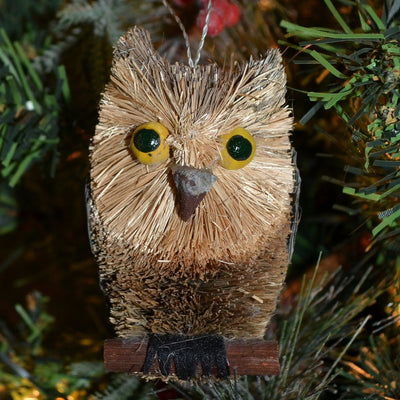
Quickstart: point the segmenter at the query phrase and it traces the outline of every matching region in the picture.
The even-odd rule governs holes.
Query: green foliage
[[[44,342],[54,323],[54,319],[46,310],[49,299],[34,291],[27,296],[27,304],[24,308],[20,303],[14,307],[20,318],[19,330],[16,334],[0,319],[0,393],[4,392],[16,399],[22,399],[37,392],[41,395],[41,399],[52,399],[56,398],[65,399],[68,395],[74,393],[77,397],[80,389],[89,389],[96,380],[105,374],[103,363],[98,361],[73,362],[69,365],[63,361],[53,357],[44,350]]]
[[[349,358],[346,362],[347,371],[342,371],[341,375],[346,379],[347,393],[343,398],[353,400],[362,398],[375,399],[396,399],[400,398],[400,345],[397,334],[389,339],[387,335],[382,334],[377,337],[372,335],[369,339],[369,346],[362,349],[360,356],[356,359]]]
[[[364,398],[367,394],[367,398],[378,399],[396,399],[400,398],[400,343],[399,339],[400,323],[400,295],[399,274],[397,274],[388,293],[388,302],[384,310],[390,315],[383,320],[377,321],[372,325],[374,329],[372,333],[368,338],[368,342],[361,348],[357,356],[348,355],[344,361],[346,368],[342,373],[347,389],[347,395],[343,398],[348,399]]]
[[[4,29],[0,37],[0,167],[3,179],[0,185],[0,233],[5,244],[0,266],[1,280],[9,286],[4,297],[13,294],[12,300],[4,301],[6,313],[0,320],[0,398],[17,400],[26,398],[51,399],[153,399],[173,388],[181,399],[314,399],[330,397],[383,399],[398,397],[399,369],[397,331],[368,337],[364,329],[373,323],[365,313],[386,287],[380,278],[352,265],[348,274],[341,270],[316,284],[309,276],[299,297],[285,298],[272,324],[273,334],[279,337],[282,373],[275,377],[243,377],[227,382],[211,382],[194,387],[172,384],[156,390],[156,383],[147,383],[125,374],[107,374],[104,370],[99,337],[107,337],[104,299],[90,289],[97,286],[97,278],[85,241],[85,222],[77,204],[84,208],[83,194],[72,188],[80,185],[87,170],[86,148],[94,128],[99,95],[108,77],[113,44],[119,35],[134,24],[145,25],[168,58],[185,57],[181,31],[160,0],[70,0],[66,2],[47,0],[3,0],[0,6],[0,24]],[[351,155],[345,173],[355,179],[344,184],[344,193],[355,197],[354,208],[346,207],[354,214],[362,212],[376,238],[393,243],[400,231],[398,199],[399,185],[398,89],[399,75],[398,16],[400,0],[377,1],[384,9],[380,15],[365,1],[324,0],[337,28],[305,28],[287,21],[281,25],[301,41],[293,47],[307,55],[307,72],[314,76],[325,76],[319,88],[308,91],[309,98],[317,104],[301,121],[309,121],[319,107],[340,116],[350,129],[345,141]],[[234,51],[236,59],[244,59],[275,45],[276,36],[281,34],[276,21],[292,14],[279,1],[247,2],[239,0],[243,17],[237,27],[225,30],[222,36],[206,42],[206,50],[222,63]],[[32,165],[48,161],[53,168],[61,152],[57,179],[47,194]],[[184,8],[170,1],[194,42],[196,7]],[[45,288],[45,293],[52,293],[51,307],[57,311],[57,322],[47,310],[49,300],[36,292],[29,295],[26,306],[19,304],[19,298],[36,285]],[[321,235],[319,229],[307,243],[306,254],[314,254]],[[29,194],[35,197],[32,208],[25,208],[21,198]],[[310,212],[320,221],[326,217],[313,202]],[[318,181],[316,168],[310,167],[309,180]],[[57,199],[67,191],[74,192],[65,200]],[[10,326],[5,322],[16,303]],[[13,232],[19,214],[21,230]],[[78,314],[73,308],[77,303],[84,305]],[[316,199],[320,196],[315,188],[309,195]],[[80,341],[90,342],[83,353]],[[69,205],[73,210],[63,218]],[[382,263],[389,262],[381,253]],[[350,6],[352,13],[343,14]],[[92,323],[92,331],[84,331]]]
[[[132,399],[132,394],[136,393],[138,399],[154,399],[150,386],[145,384],[135,377],[127,374],[105,374],[103,361],[79,361],[63,360],[53,355],[45,348],[44,343],[54,323],[54,319],[46,310],[49,299],[34,291],[27,296],[27,304],[24,308],[20,303],[15,307],[20,319],[19,330],[17,335],[0,319],[0,397],[7,394],[16,400],[32,397],[49,400],[58,399],[66,399],[71,395],[76,399],[86,400],[92,392],[90,398],[94,400],[117,400]],[[97,382],[101,380],[105,382],[98,387]]]
[[[0,182],[0,235],[13,231],[17,225],[17,202],[15,198],[13,190],[4,182]],[[0,269],[1,272],[1,266]]]
[[[339,368],[344,356],[356,340],[370,317],[365,318],[359,323],[359,314],[375,302],[376,298],[385,290],[387,282],[372,288],[365,284],[370,278],[371,269],[367,270],[357,281],[353,278],[349,279],[343,271],[339,271],[316,282],[317,272],[316,268],[313,278],[303,279],[303,288],[297,300],[292,299],[292,305],[279,310],[274,323],[280,343],[281,374],[273,377],[244,377],[231,381],[211,382],[194,386],[171,383],[170,387],[180,393],[182,398],[199,399],[268,399],[272,400],[309,399],[318,399],[325,391],[337,392],[333,384],[340,377],[347,377],[349,372]],[[18,340],[3,324],[0,333],[0,379],[8,393],[17,399],[36,390],[41,393],[41,399],[65,398],[71,394],[77,399],[90,398],[94,400],[154,399],[155,395],[150,386],[127,374],[105,374],[102,361],[69,362],[55,358],[44,352],[43,342],[54,320],[46,311],[46,299],[37,292],[30,295],[26,307],[16,306],[22,324]],[[101,388],[97,386],[96,381],[103,381]],[[347,378],[355,380],[353,376]]]
[[[121,35],[125,32],[127,28],[138,23],[144,25],[161,23],[161,17],[165,16],[166,11],[160,0],[152,0],[144,2],[139,0],[110,0],[112,1],[100,0],[93,1],[85,0],[71,0],[59,13],[58,29],[63,30],[74,27],[81,27],[87,25],[92,26],[95,35],[103,38],[107,37],[110,43],[114,44]]]
[[[367,218],[374,220],[371,230],[375,241],[384,240],[394,246],[400,229],[400,211],[397,205],[400,195],[399,173],[400,159],[400,53],[399,0],[386,1],[380,18],[368,2],[345,1],[346,5],[352,5],[359,20],[359,27],[350,27],[338,11],[331,0],[324,0],[341,30],[321,28],[306,28],[283,20],[282,25],[291,35],[300,39],[299,44],[292,46],[308,54],[330,74],[332,79],[328,79],[329,92],[308,92],[309,99],[318,103],[299,121],[306,124],[322,105],[327,110],[332,109],[347,124],[353,144],[347,145],[350,158],[346,171],[355,180],[344,185],[343,192],[356,198],[354,203],[358,209],[363,209]]]
[[[62,0],[2,0],[0,4],[0,25],[7,33],[12,40],[19,40],[23,37],[36,48],[41,48],[48,35],[49,24],[44,23],[49,17],[54,18],[56,13],[60,6]]]
[[[336,392],[333,383],[342,370],[338,368],[345,354],[362,330],[370,317],[366,316],[362,322],[356,322],[355,318],[375,301],[385,288],[384,283],[374,288],[362,289],[372,270],[367,270],[359,279],[356,285],[354,279],[348,279],[342,270],[330,276],[326,276],[316,284],[318,266],[312,278],[304,277],[302,289],[297,302],[294,307],[287,310],[278,310],[276,324],[280,347],[281,373],[277,376],[257,378],[243,377],[236,381],[204,384],[199,386],[192,392],[186,387],[180,389],[185,393],[191,393],[189,398],[226,399],[266,399],[271,400],[318,399],[325,392]]]
[[[96,392],[93,396],[93,400],[126,400],[133,399],[133,393],[136,399],[145,400],[156,399],[155,395],[151,393],[150,385],[143,385],[137,377],[127,374],[113,374],[110,382],[105,390]]]
[[[73,0],[63,8],[59,13],[59,26],[62,30],[77,26],[89,25],[93,27],[94,34],[99,37],[107,37],[110,43],[115,43],[119,37],[123,34],[124,28],[120,17],[130,12],[130,10],[125,0],[115,0],[109,1],[101,0],[90,2],[83,0]]]
[[[92,109],[96,109],[99,94],[108,78],[111,54],[111,46],[128,26],[134,25],[138,19],[135,10],[145,12],[148,7],[155,7],[155,2],[129,2],[125,0],[106,1],[100,0],[94,2],[75,0],[58,12],[58,19],[48,24],[48,30],[39,29],[36,19],[28,20],[29,14],[34,9],[34,16],[40,15],[43,20],[54,17],[60,2],[45,1],[37,2],[19,0],[0,5],[3,10],[7,5],[13,10],[16,4],[19,11],[12,17],[13,24],[2,17],[5,29],[0,31],[0,58],[2,66],[0,72],[0,174],[10,186],[15,186],[28,169],[36,162],[49,159],[50,171],[54,172],[57,161],[61,113],[64,103],[70,101],[71,96],[66,73],[62,61],[70,52],[74,53],[74,66],[67,65],[70,71],[74,68],[73,78],[77,73],[79,87],[72,88],[75,100],[89,95]],[[10,35],[18,37],[19,30],[12,29],[14,26],[23,27],[23,36],[14,42],[10,40]],[[77,64],[84,69],[78,75]],[[88,102],[81,105],[88,109]]]
[[[68,86],[64,69],[60,65],[55,74],[56,84],[53,93],[48,93],[48,89],[43,82],[43,78],[38,75],[27,56],[20,42],[11,43],[5,31],[0,30],[0,58],[3,64],[0,74],[0,146],[1,176],[7,180],[10,186],[15,186],[26,171],[35,161],[42,160],[48,152],[52,153],[52,162],[53,168],[56,161],[56,146],[58,142],[58,121],[61,101],[68,98]]]

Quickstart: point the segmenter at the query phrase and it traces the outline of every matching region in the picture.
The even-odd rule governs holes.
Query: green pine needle
[[[4,29],[0,29],[0,58],[4,66],[0,73],[0,103],[2,107],[0,111],[1,128],[0,133],[0,171],[2,176],[7,179],[9,186],[15,186],[30,167],[36,162],[43,159],[46,153],[50,151],[55,151],[58,141],[58,120],[62,102],[71,100],[65,69],[61,66],[57,67],[56,77],[56,87],[48,87],[44,82],[48,81],[48,76],[40,76],[25,53],[21,44],[17,42],[11,43]]]
[[[366,218],[370,219],[373,214],[371,207],[375,208],[375,217],[383,209],[389,209],[400,199],[400,186],[393,182],[386,188],[378,187],[365,191],[365,185],[371,186],[370,179],[378,180],[388,172],[397,171],[400,166],[400,109],[398,100],[400,95],[400,26],[393,23],[400,8],[399,0],[387,2],[387,21],[383,20],[386,14],[381,19],[368,2],[361,2],[353,5],[359,16],[360,27],[350,27],[344,18],[335,7],[333,0],[324,1],[343,31],[303,27],[284,20],[281,24],[291,36],[296,36],[301,40],[299,45],[304,47],[303,54],[307,54],[319,63],[319,68],[325,68],[329,73],[327,91],[311,91],[307,93],[310,100],[317,103],[301,119],[302,124],[308,122],[322,106],[327,110],[331,110],[347,124],[351,137],[357,139],[356,150],[364,155],[364,174],[357,174],[357,190],[350,184],[344,183],[343,192],[365,202]],[[395,214],[376,222],[371,231],[373,236],[384,235],[400,226],[400,220]],[[333,46],[335,50],[320,46],[319,42]],[[393,236],[389,240],[393,243],[397,238]],[[300,46],[292,45],[297,51]],[[310,46],[314,46],[315,50],[310,50]],[[349,154],[354,155],[350,147]]]
[[[341,16],[334,6],[331,0],[324,0],[326,4],[330,11],[333,15],[344,31],[349,34],[354,34],[348,25]]]

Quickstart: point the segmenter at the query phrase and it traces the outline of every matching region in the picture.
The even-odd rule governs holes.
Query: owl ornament
[[[262,339],[280,293],[290,258],[288,246],[292,232],[292,211],[295,186],[295,169],[289,136],[292,125],[291,111],[285,104],[285,75],[279,50],[271,50],[262,58],[222,69],[215,64],[191,66],[180,63],[171,64],[154,51],[148,31],[136,26],[119,39],[115,49],[110,81],[104,92],[99,111],[99,120],[90,149],[89,219],[92,248],[99,266],[101,285],[109,301],[111,321],[119,338],[145,341],[148,351],[140,373],[148,377],[159,376],[166,378],[172,376],[189,381],[199,375],[227,377],[232,373],[226,353],[226,344],[235,339],[247,340]],[[159,369],[151,373],[152,363],[158,361]]]

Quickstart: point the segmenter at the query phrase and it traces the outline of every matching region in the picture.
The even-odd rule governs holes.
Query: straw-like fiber
[[[120,39],[115,50],[111,78],[101,102],[99,121],[91,148],[91,222],[93,247],[99,264],[102,285],[110,300],[112,321],[119,336],[128,337],[147,332],[192,334],[215,333],[231,338],[251,338],[262,337],[276,304],[289,262],[287,248],[291,225],[292,193],[294,189],[294,169],[289,138],[292,121],[289,110],[285,104],[285,75],[279,52],[271,49],[264,58],[241,65],[233,64],[226,72],[214,64],[192,67],[182,64],[168,64],[153,48],[148,33],[137,26]],[[179,217],[175,189],[170,168],[175,164],[211,170],[218,179],[197,209],[195,215],[186,222]],[[129,144],[132,133],[137,126],[150,121],[161,122],[170,132],[167,141],[171,150],[170,159],[156,166],[142,164],[132,155]],[[242,126],[254,136],[257,145],[256,154],[251,163],[239,170],[226,170],[219,163],[221,144],[218,137]]]

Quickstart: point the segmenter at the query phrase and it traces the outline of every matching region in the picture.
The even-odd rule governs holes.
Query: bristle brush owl
[[[105,89],[100,108],[99,120],[90,150],[90,221],[92,247],[99,265],[101,284],[109,300],[111,321],[119,338],[148,338],[147,356],[141,373],[149,376],[151,363],[158,356],[163,377],[170,375],[172,358],[179,379],[192,379],[201,366],[203,375],[209,375],[215,365],[223,378],[231,373],[225,351],[225,343],[232,339],[250,340],[263,337],[280,293],[289,261],[288,242],[291,232],[292,193],[295,189],[295,172],[289,136],[292,125],[291,111],[285,104],[285,75],[279,50],[271,50],[262,58],[222,69],[214,64],[192,66],[180,63],[170,64],[154,50],[148,31],[136,26],[121,37],[115,48],[110,81]]]

